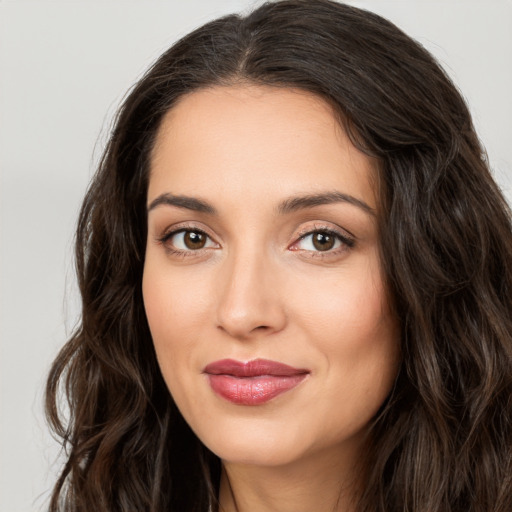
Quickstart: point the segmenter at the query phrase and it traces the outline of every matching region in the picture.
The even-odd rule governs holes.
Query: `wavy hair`
[[[390,22],[370,12],[327,0],[284,0],[264,4],[246,16],[231,15],[212,21],[184,37],[162,55],[130,92],[119,111],[106,150],[83,203],[76,233],[76,263],[82,302],[81,323],[54,362],[47,383],[46,405],[49,422],[66,447],[66,461],[52,494],[50,511],[86,512],[143,511],[205,512],[216,509],[221,462],[196,438],[179,413],[160,374],[144,310],[141,287],[146,236],[146,196],[150,154],[162,117],[184,95],[205,87],[243,83],[298,88],[321,97],[335,108],[341,124],[357,147],[381,162],[376,180],[380,208],[379,225],[381,259],[391,300],[401,323],[401,365],[393,391],[372,422],[366,481],[358,506],[358,512],[511,512],[512,502],[512,233],[509,209],[491,175],[482,146],[476,136],[468,109],[454,85],[429,53]],[[70,414],[61,413],[62,394],[66,397]]]

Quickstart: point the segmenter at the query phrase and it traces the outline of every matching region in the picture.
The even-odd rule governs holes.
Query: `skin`
[[[220,501],[223,511],[293,511],[352,510],[351,501],[357,491],[361,455],[369,423],[391,390],[399,362],[398,325],[390,310],[379,261],[377,223],[378,207],[371,180],[377,168],[376,162],[356,149],[338,124],[332,110],[323,100],[305,92],[290,89],[240,85],[208,88],[186,95],[167,113],[160,128],[152,155],[148,197],[148,235],[143,284],[144,303],[161,371],[178,408],[197,435],[223,462]],[[214,393],[203,370],[208,363],[228,358],[243,361],[265,358],[310,371],[307,377],[296,387],[259,406],[235,405]],[[301,204],[283,213],[283,206],[297,196],[332,193],[345,195],[321,205]],[[189,204],[166,204],[164,194],[192,197],[208,204],[215,212],[194,210]],[[318,250],[308,233],[326,230],[335,231],[333,248]],[[193,236],[199,230],[207,235],[205,247],[191,250],[180,229]]]

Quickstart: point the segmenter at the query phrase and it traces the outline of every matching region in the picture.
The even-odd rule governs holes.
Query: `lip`
[[[243,362],[230,359],[224,359],[208,364],[202,372],[208,376],[209,383],[213,391],[223,398],[237,405],[259,405],[265,403],[282,394],[294,388],[307,377],[310,371],[303,368],[297,368],[275,361],[260,359]]]

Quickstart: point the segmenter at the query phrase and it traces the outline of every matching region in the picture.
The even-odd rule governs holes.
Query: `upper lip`
[[[223,359],[209,364],[204,368],[203,372],[207,374],[216,375],[229,375],[240,378],[245,377],[254,377],[266,375],[273,376],[288,376],[299,375],[309,373],[309,370],[302,368],[295,368],[286,364],[270,360],[262,359],[256,359],[246,362],[229,359]]]

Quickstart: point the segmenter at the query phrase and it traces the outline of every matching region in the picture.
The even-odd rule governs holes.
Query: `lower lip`
[[[224,374],[220,375],[208,374],[209,382],[213,391],[225,399],[237,405],[259,405],[268,402],[279,395],[288,391],[294,388],[306,378],[307,374],[302,374],[287,376],[278,376],[266,375],[251,377],[244,377],[240,378]]]

